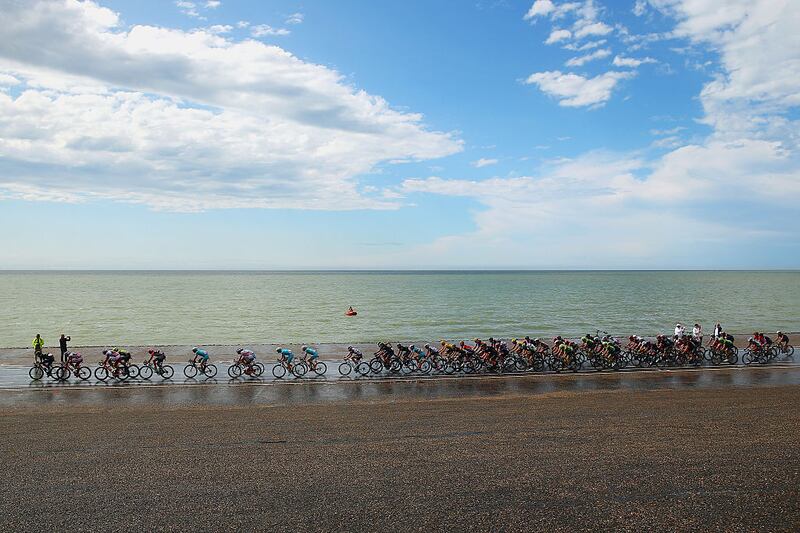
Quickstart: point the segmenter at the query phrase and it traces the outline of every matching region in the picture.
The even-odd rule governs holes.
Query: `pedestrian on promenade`
[[[32,342],[32,345],[34,349],[36,359],[41,358],[42,354],[42,350],[44,345],[44,341],[38,332]]]
[[[68,348],[67,343],[72,340],[70,336],[66,336],[62,333],[59,341],[61,353],[61,361],[65,363],[65,357],[68,352]]]
[[[714,328],[714,337],[715,339],[719,339],[723,331],[720,323],[718,322],[717,322]]]
[[[697,323],[695,323],[695,324],[692,331],[692,335],[694,339],[700,343],[702,343],[703,334],[701,325]]]

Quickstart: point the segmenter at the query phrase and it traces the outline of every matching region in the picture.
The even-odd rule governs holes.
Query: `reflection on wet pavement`
[[[763,387],[800,384],[800,365],[763,367],[730,367],[565,374],[538,374],[475,376],[448,376],[365,378],[322,377],[296,380],[254,379],[232,380],[218,376],[214,379],[184,379],[180,368],[176,368],[175,378],[169,381],[154,379],[149,382],[135,381],[116,383],[79,382],[55,383],[46,379],[32,383],[24,367],[0,367],[0,406],[6,407],[63,403],[70,406],[99,404],[110,405],[121,403],[129,405],[221,405],[273,404],[278,405],[333,402],[403,400],[428,400],[436,398],[475,397],[624,390],[692,389],[738,387]]]

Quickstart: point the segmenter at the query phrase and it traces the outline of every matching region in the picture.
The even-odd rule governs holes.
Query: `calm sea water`
[[[379,340],[429,340],[498,336],[577,334],[600,329],[615,333],[653,333],[671,331],[676,321],[687,323],[701,322],[708,331],[718,319],[729,331],[748,332],[754,329],[800,331],[800,272],[601,272],[96,272],[0,272],[0,347],[27,346],[37,331],[51,344],[62,331],[72,336],[75,345],[126,344],[229,344],[249,342],[369,342]],[[342,316],[349,304],[358,309],[358,318]]]

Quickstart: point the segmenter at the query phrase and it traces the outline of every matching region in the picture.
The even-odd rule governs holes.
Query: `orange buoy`
[[[353,309],[352,305],[345,313],[345,316],[356,316],[357,314],[357,312]]]

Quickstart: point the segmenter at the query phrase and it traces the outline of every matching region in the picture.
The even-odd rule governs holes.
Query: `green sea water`
[[[533,335],[578,334],[599,329],[618,334],[671,332],[677,320],[690,325],[698,321],[709,331],[717,320],[729,331],[741,333],[757,330],[800,331],[800,272],[574,271],[566,272],[0,272],[0,347],[27,347],[35,333],[41,333],[50,344],[62,331],[72,336],[74,345],[126,344],[230,344],[250,342],[370,342],[378,340],[430,340]],[[358,310],[359,315],[350,319],[343,314],[350,304]]]

